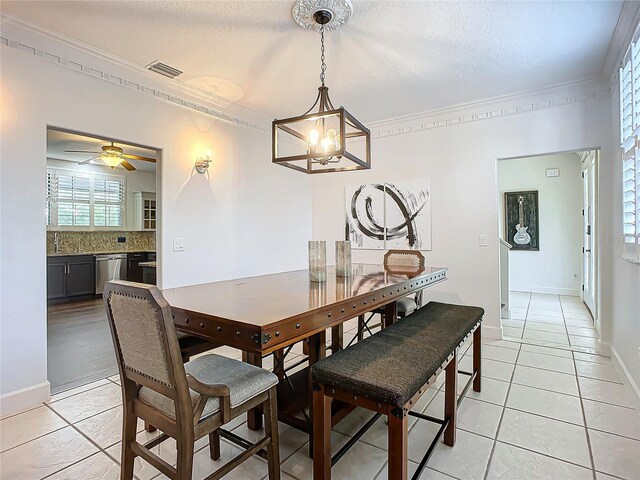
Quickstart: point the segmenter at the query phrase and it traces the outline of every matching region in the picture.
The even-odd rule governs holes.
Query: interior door
[[[597,176],[596,167],[596,152],[590,152],[589,156],[582,162],[583,200],[583,273],[582,299],[589,309],[593,317],[596,318],[596,258],[597,238],[594,231],[596,224],[595,220],[596,208],[596,180]]]

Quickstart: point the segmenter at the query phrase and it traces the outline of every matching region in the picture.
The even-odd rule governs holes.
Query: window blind
[[[124,227],[125,185],[124,177],[82,174],[73,171],[60,169],[47,169],[47,194],[46,217],[47,225],[53,227]]]
[[[624,244],[624,258],[634,262],[640,262],[640,154],[639,150],[640,124],[640,43],[636,36],[636,41],[631,44],[619,73],[620,83],[620,121],[622,156],[622,221]]]

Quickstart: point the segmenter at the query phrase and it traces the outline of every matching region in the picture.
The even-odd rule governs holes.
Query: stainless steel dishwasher
[[[105,255],[96,255],[96,286],[95,293],[99,295],[103,293],[106,282],[114,279],[127,280],[127,254],[105,254]]]

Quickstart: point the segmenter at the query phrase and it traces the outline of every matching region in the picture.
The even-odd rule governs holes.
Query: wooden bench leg
[[[155,427],[145,420],[144,425],[145,423],[145,429],[148,433],[152,433],[156,431],[156,427]]]
[[[473,390],[477,392],[481,392],[481,346],[482,342],[481,325],[479,325],[475,331],[473,335],[473,371],[476,375],[473,384]]]
[[[407,480],[408,476],[408,415],[404,415],[400,418],[391,413],[388,417],[388,480]]]
[[[342,323],[338,325],[331,328],[332,341],[331,342],[331,352],[332,354],[338,351],[343,349],[343,335],[344,327]]]
[[[388,327],[397,321],[397,304],[395,301],[385,305],[385,312],[383,316],[382,323],[382,328]]]
[[[315,385],[313,392],[313,470],[313,480],[331,480],[331,398],[324,395],[324,387]]]
[[[446,367],[445,380],[445,407],[444,418],[449,420],[448,425],[444,432],[444,443],[449,446],[453,446],[456,440],[457,416],[457,382],[458,378],[457,357],[457,348],[453,358]]]

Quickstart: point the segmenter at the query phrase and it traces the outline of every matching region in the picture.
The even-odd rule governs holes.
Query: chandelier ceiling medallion
[[[354,11],[350,0],[297,0],[292,9],[292,16],[302,28],[319,31],[321,39],[321,64],[320,79],[321,83],[315,102],[308,111],[299,116],[272,121],[272,162],[309,174],[368,169],[371,167],[370,152],[370,131],[343,107],[335,108],[329,98],[328,89],[325,85],[325,58],[324,35],[325,30],[335,30],[347,23]]]

